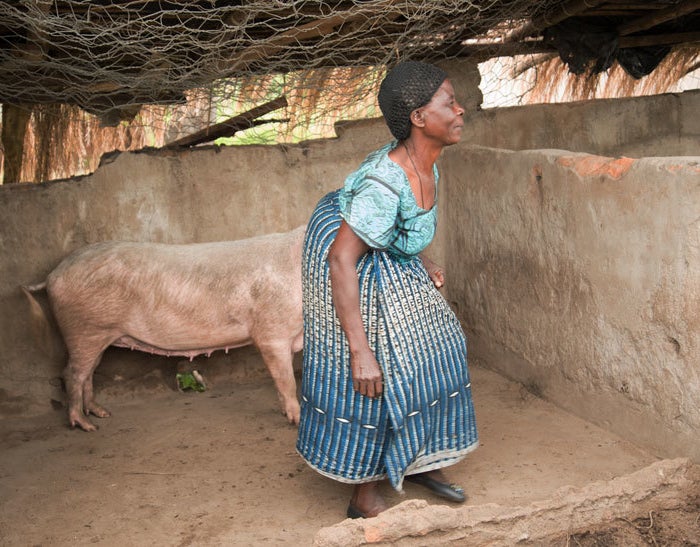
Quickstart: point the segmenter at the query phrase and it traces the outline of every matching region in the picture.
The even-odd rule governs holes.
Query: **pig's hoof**
[[[71,418],[70,421],[70,425],[73,430],[77,427],[87,432],[96,431],[97,427],[93,424],[86,418]]]
[[[106,418],[111,416],[111,413],[103,407],[95,403],[93,403],[88,406],[86,410],[86,414],[92,414],[100,418]]]

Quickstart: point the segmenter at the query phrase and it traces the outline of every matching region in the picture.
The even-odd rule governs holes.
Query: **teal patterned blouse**
[[[340,212],[342,217],[357,235],[372,248],[385,250],[401,261],[408,261],[427,247],[434,237],[437,220],[437,190],[438,174],[437,167],[433,166],[436,190],[435,203],[429,211],[418,206],[404,170],[387,156],[399,143],[394,141],[369,155],[355,172],[348,176],[339,195]]]

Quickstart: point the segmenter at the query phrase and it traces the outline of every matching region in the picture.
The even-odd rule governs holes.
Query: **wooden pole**
[[[225,121],[206,128],[167,144],[167,148],[175,147],[192,146],[206,142],[209,142],[218,138],[231,136],[237,132],[248,128],[258,124],[254,121],[259,117],[273,111],[287,106],[287,101],[285,95],[269,102],[254,108],[242,114],[233,117]]]
[[[525,42],[509,43],[496,42],[490,43],[470,44],[458,46],[454,46],[450,51],[450,55],[470,57],[478,61],[486,60],[490,58],[534,54],[559,53],[553,46],[544,44],[542,41],[529,41]]]

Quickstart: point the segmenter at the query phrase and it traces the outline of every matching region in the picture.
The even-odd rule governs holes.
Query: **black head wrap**
[[[413,61],[406,61],[397,65],[388,72],[381,84],[378,96],[378,100],[381,111],[392,134],[396,139],[401,140],[407,139],[410,135],[411,126],[410,117],[411,112],[429,103],[435,93],[447,77],[446,72],[437,66],[425,63]]]

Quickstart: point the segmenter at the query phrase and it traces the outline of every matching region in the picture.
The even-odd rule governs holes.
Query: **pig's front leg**
[[[283,412],[290,424],[298,425],[300,418],[300,407],[296,393],[296,383],[293,371],[293,354],[290,345],[285,343],[258,345],[257,346],[269,371],[274,381]]]

